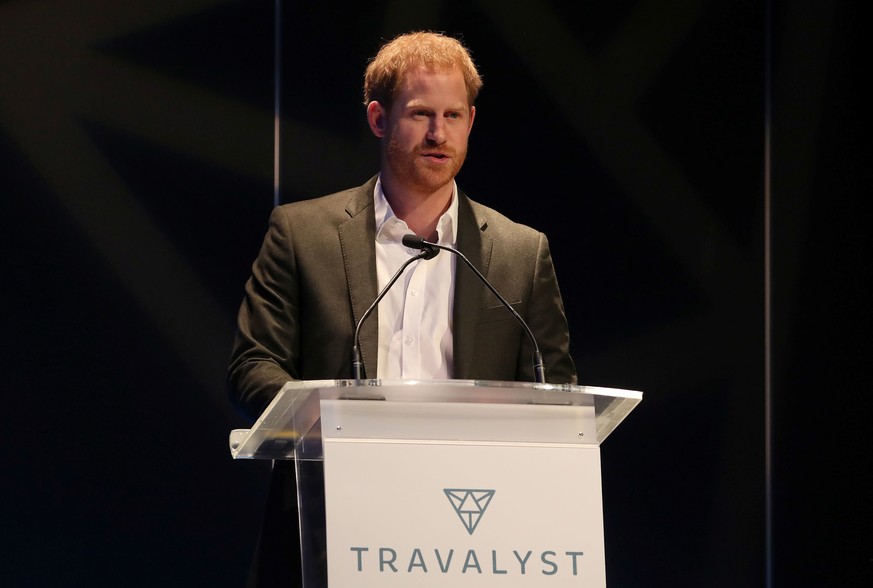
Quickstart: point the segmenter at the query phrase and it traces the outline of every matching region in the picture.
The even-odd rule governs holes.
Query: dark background
[[[873,580],[868,397],[870,313],[864,283],[871,275],[867,102],[860,92],[866,29],[859,21],[861,3],[773,2],[713,0],[553,2],[435,1],[281,3],[281,201],[312,197],[362,183],[376,171],[376,144],[366,127],[360,89],[363,69],[383,40],[413,28],[440,30],[464,38],[485,77],[468,159],[458,183],[471,196],[549,234],[573,335],[573,352],[584,384],[643,390],[646,399],[603,447],[608,578],[611,587],[786,586],[869,586]],[[0,1],[0,171],[3,301],[3,484],[0,582],[5,586],[243,586],[263,511],[269,463],[231,461],[226,441],[229,430],[249,425],[227,402],[223,382],[238,304],[274,200],[275,4],[270,0],[35,1]]]

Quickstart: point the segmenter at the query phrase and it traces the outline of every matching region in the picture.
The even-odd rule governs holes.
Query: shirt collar
[[[405,221],[396,217],[382,190],[381,175],[377,180],[374,192],[374,205],[376,229],[376,240],[380,242],[400,242],[403,236],[412,233]],[[458,208],[457,186],[453,179],[452,199],[449,207],[440,218],[437,224],[438,245],[454,246],[456,241]]]

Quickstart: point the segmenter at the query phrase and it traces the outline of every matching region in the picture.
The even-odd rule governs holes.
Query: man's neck
[[[429,240],[436,240],[436,228],[440,218],[448,209],[451,203],[455,183],[450,182],[435,192],[430,193],[406,190],[382,175],[382,190],[395,215],[406,223],[409,228],[416,234]]]

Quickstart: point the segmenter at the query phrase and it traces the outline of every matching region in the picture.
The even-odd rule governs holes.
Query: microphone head
[[[422,259],[427,260],[433,259],[439,253],[439,249],[435,247],[431,244],[426,242],[423,238],[413,234],[407,234],[402,237],[402,244],[407,247],[420,250],[426,254]]]
[[[407,234],[402,237],[402,244],[407,247],[414,249],[424,249],[423,243],[424,239],[414,234]]]

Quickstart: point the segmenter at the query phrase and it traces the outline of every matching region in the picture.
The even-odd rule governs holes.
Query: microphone
[[[439,249],[428,244],[423,244],[419,246],[410,247],[406,241],[407,237],[412,235],[403,236],[403,244],[408,247],[421,250],[420,252],[403,263],[390,280],[380,292],[375,300],[363,314],[356,326],[354,336],[354,343],[352,351],[352,368],[353,376],[356,381],[360,381],[364,376],[364,369],[359,346],[360,330],[362,325],[383,298],[409,265],[421,259],[426,260],[432,259],[439,253]]]
[[[403,245],[415,249],[419,249],[423,252],[443,250],[449,251],[461,259],[467,266],[510,312],[523,328],[531,342],[534,349],[532,360],[535,379],[536,383],[546,384],[543,359],[536,340],[531,330],[525,321],[474,265],[458,250],[452,247],[429,242],[416,235],[409,234],[402,237]]]

